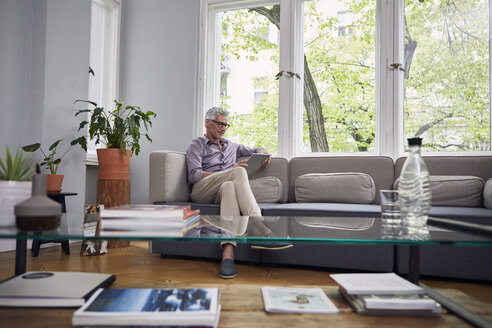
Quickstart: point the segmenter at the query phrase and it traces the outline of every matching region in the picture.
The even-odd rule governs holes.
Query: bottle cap
[[[422,144],[422,138],[418,137],[413,137],[415,138],[410,138],[406,139],[408,140],[408,145],[411,146],[421,146]]]

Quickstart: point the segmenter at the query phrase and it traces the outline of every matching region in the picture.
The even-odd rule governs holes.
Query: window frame
[[[394,63],[403,63],[404,55],[404,22],[405,0],[392,1],[376,0],[376,55],[375,150],[370,152],[302,152],[302,127],[303,109],[303,79],[293,78],[284,73],[279,79],[278,142],[277,156],[289,158],[297,157],[352,156],[387,156],[394,159],[405,156],[404,127],[404,101],[403,97],[404,79],[404,72],[389,66]],[[219,69],[212,74],[210,70],[216,67],[215,56],[216,43],[220,41],[220,22],[215,20],[217,11],[247,8],[255,5],[280,4],[281,8],[280,57],[279,70],[297,72],[302,78],[304,74],[303,59],[303,8],[302,3],[306,0],[201,0],[200,16],[199,61],[198,66],[197,107],[195,111],[194,128],[195,136],[204,135],[203,117],[207,109],[218,104],[218,100],[213,99],[215,92],[217,77],[213,74],[221,74]],[[492,151],[484,152],[424,152],[422,156],[476,156],[491,155]],[[490,121],[490,132],[492,141],[492,110]],[[490,83],[489,99],[492,99],[492,83]],[[492,72],[492,56],[489,56],[490,69]],[[488,25],[492,36],[492,24]],[[492,5],[488,9],[492,14]],[[490,46],[492,53],[492,42]]]
[[[88,95],[88,99],[97,103],[104,108],[111,108],[114,104],[114,100],[119,99],[119,65],[120,41],[121,19],[121,5],[119,0],[91,0],[91,11],[94,6],[104,10],[104,29],[102,37],[103,41],[103,49],[102,54],[99,54],[102,64],[102,71],[101,84],[99,88],[100,99],[96,100],[91,99],[91,94]],[[92,141],[88,140],[88,149],[85,161],[86,165],[98,165],[96,146]],[[96,50],[91,47],[90,51],[91,53]],[[91,27],[92,25],[92,14],[91,16]],[[91,76],[89,74],[89,85]]]

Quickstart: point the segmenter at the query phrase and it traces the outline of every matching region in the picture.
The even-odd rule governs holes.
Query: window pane
[[[275,78],[279,65],[279,29],[280,5],[257,8],[225,11],[218,14],[222,24],[222,30],[220,48],[216,55],[221,56],[219,80],[221,106],[227,109],[231,114],[229,118],[231,125],[226,135],[230,140],[254,147],[263,147],[272,153],[277,153],[278,115],[278,82]],[[270,16],[273,22],[265,17]]]
[[[405,88],[404,92],[405,108],[404,124],[405,128],[405,137],[419,136],[423,137],[423,151],[483,151],[490,150],[489,67],[489,15],[488,0],[465,0],[445,1],[427,0],[423,2],[408,0],[405,7]]]
[[[375,150],[375,46],[376,42],[375,13],[375,0],[357,1],[321,0],[304,2],[304,99],[302,152],[366,152]]]

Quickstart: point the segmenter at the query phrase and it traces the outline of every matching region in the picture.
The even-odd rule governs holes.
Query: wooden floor
[[[80,247],[78,243],[71,244],[71,255],[65,255],[59,246],[41,249],[38,257],[32,257],[29,253],[27,260],[27,271],[72,271],[109,273],[116,274],[116,282],[111,286],[115,288],[146,287],[167,287],[193,285],[211,285],[219,287],[235,286],[243,288],[249,285],[260,286],[264,285],[281,286],[303,285],[308,286],[321,286],[325,287],[336,286],[329,276],[330,271],[319,269],[299,268],[253,264],[237,264],[239,275],[235,278],[226,280],[218,277],[219,262],[174,258],[163,258],[155,254],[149,254],[146,242],[132,242],[130,247],[110,249],[108,254],[90,257],[79,255]],[[475,299],[478,309],[487,309],[484,314],[492,320],[492,284],[483,283],[432,279],[421,280],[429,287],[441,289],[455,289]],[[0,279],[8,278],[14,274],[15,252],[5,252],[0,254]],[[2,323],[2,312],[5,321],[6,313],[14,314],[14,312],[0,311],[0,327],[7,327],[16,320],[14,316]],[[463,321],[458,320],[450,326],[467,326]],[[27,326],[38,327],[36,323],[30,322]],[[436,326],[443,326],[441,322],[436,322]]]

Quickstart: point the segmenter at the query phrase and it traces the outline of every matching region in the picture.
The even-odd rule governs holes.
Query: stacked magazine
[[[100,289],[80,308],[73,314],[72,323],[76,326],[186,326],[217,327],[220,315],[219,292],[218,288],[169,289],[149,288],[133,289]]]
[[[101,217],[100,236],[166,236],[177,237],[182,236],[190,229],[198,224],[200,220],[199,210],[192,210],[190,206],[170,205],[123,205],[101,210]]]
[[[440,316],[442,311],[440,304],[427,296],[422,288],[408,281],[393,273],[361,274],[330,274],[331,278],[339,285],[339,292],[349,303],[356,313],[367,315],[406,316]]]

